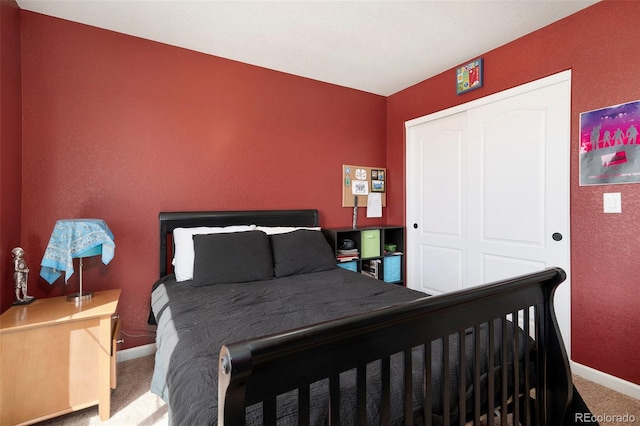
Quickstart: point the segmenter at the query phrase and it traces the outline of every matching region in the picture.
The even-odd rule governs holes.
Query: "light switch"
[[[604,213],[621,213],[621,193],[617,192],[618,193],[603,193],[603,201]]]

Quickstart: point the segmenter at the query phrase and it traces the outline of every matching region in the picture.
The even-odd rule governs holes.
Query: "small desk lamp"
[[[57,221],[42,260],[40,275],[51,284],[61,275],[61,271],[65,271],[65,284],[74,272],[73,263],[73,258],[79,258],[79,292],[67,296],[67,300],[76,302],[91,299],[93,292],[83,292],[83,258],[101,255],[103,264],[108,264],[113,258],[115,249],[114,236],[103,219],[66,219]]]

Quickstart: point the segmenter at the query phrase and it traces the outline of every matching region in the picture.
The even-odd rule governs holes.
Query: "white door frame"
[[[571,80],[571,70],[567,70],[538,80],[509,89],[481,98],[443,110],[410,120],[405,122],[405,129],[427,122],[439,119],[446,116],[466,111],[473,108],[481,106],[524,93],[561,82]]]

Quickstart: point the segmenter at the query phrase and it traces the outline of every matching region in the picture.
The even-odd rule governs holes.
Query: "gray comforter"
[[[158,323],[156,363],[151,390],[169,403],[173,425],[217,425],[218,355],[223,344],[283,331],[302,326],[364,312],[424,297],[423,293],[369,278],[357,273],[337,268],[332,270],[261,281],[193,287],[187,282],[178,283],[172,275],[163,278],[155,284],[152,294],[152,311]],[[442,359],[441,343],[433,342],[432,347],[434,424],[441,423],[441,404],[442,373],[438,373]],[[312,389],[312,424],[326,423],[327,406],[325,393],[326,383],[319,382]],[[350,384],[354,379],[354,374],[342,374],[341,379],[341,407],[342,419],[346,420],[352,415],[355,396]],[[457,336],[450,337],[451,389],[450,411],[453,421],[457,416],[456,392],[459,374],[456,358]],[[368,372],[371,382],[367,406],[370,423],[379,424],[379,406],[375,389],[377,367],[374,363]],[[416,370],[414,384],[414,409],[416,422],[421,422],[422,371]],[[286,401],[279,410],[280,424],[297,424],[296,413],[288,409]],[[467,359],[471,360],[473,355],[473,333],[467,331]],[[392,370],[402,372],[402,355],[392,357]],[[392,392],[392,406],[402,407],[401,392]],[[473,362],[467,362],[466,383],[472,383]],[[421,366],[422,350],[414,350],[414,366]],[[392,413],[393,423],[402,421],[402,409]],[[249,422],[258,417],[260,410],[249,410]],[[402,376],[393,386],[402,389]],[[486,367],[482,367],[482,378],[486,380]],[[486,343],[486,327],[483,336],[481,341]],[[469,398],[474,392],[467,385]],[[500,339],[496,336],[496,348],[500,346]],[[481,398],[486,402],[486,390]],[[500,322],[496,322],[498,335]],[[481,364],[487,363],[485,355]]]

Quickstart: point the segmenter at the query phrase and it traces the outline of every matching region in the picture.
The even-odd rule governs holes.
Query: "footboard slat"
[[[276,407],[276,398],[272,398],[263,402],[263,419],[264,425],[271,425],[276,426],[276,417],[277,419],[276,412],[277,408]]]
[[[561,424],[571,398],[571,378],[569,365],[553,310],[552,298],[556,287],[566,276],[561,269],[551,268],[543,271],[445,295],[425,298],[354,316],[308,326],[278,334],[225,345],[221,351],[219,367],[219,426],[245,425],[246,407],[263,402],[263,420],[277,419],[283,409],[288,415],[297,408],[289,396],[276,397],[298,389],[298,424],[316,424],[315,414],[319,413],[324,421],[328,406],[328,421],[332,426],[355,419],[361,425],[373,420],[364,409],[373,387],[369,380],[370,374],[381,374],[375,379],[383,389],[373,397],[380,400],[380,423],[384,425],[401,421],[412,425],[414,414],[422,412],[425,424],[465,424],[466,419],[478,424],[486,415],[488,424],[493,424],[493,413],[499,408],[503,424],[507,424],[507,414],[512,412],[520,423],[540,426]],[[346,404],[352,395],[356,395],[357,407]],[[419,393],[421,385],[423,396],[415,395],[418,405],[414,406],[414,390]],[[518,315],[523,315],[524,321],[520,326]],[[395,377],[400,370],[405,379]],[[322,394],[316,396],[316,385]],[[345,393],[342,401],[341,386]]]
[[[459,366],[458,372],[459,376],[458,396],[458,408],[459,422],[460,426],[465,426],[466,408],[466,334],[466,330],[462,330],[461,332],[457,333],[458,341],[459,342],[457,355]]]
[[[413,423],[413,394],[412,387],[413,389],[412,373],[413,369],[412,362],[411,348],[404,350],[404,424],[407,426],[411,426]]]
[[[513,394],[513,424],[520,424],[520,399],[519,395],[520,391],[520,373],[519,340],[520,328],[518,327],[519,315],[519,311],[515,311],[512,313],[513,323],[513,353],[512,357],[513,363],[513,375],[514,379]]]
[[[487,335],[488,345],[488,382],[487,389],[488,400],[487,421],[493,420],[495,408],[494,402],[495,402],[494,394],[495,396],[495,345],[494,341],[495,329],[494,321],[492,318],[488,323],[488,331]]]
[[[366,366],[358,366],[356,370],[356,379],[357,383],[356,388],[357,403],[356,401],[357,419],[357,424],[359,425],[366,426],[367,422],[366,408],[366,378]]]
[[[538,342],[540,342],[544,335],[542,328],[537,326],[542,320],[542,313],[539,305],[533,306],[533,314],[535,318],[536,327],[535,332],[535,359],[536,371],[540,371],[540,368],[543,368],[543,364],[542,351]],[[535,405],[535,415],[537,420],[544,418],[545,412],[545,404],[541,403],[544,399],[544,389],[543,391],[544,383],[537,379],[534,388],[535,396],[536,400]]]
[[[381,361],[381,425],[389,425],[391,422],[391,405],[390,396],[391,392],[390,387],[391,387],[390,374],[390,357],[384,357]]]
[[[523,413],[525,425],[531,425],[531,397],[530,393],[531,385],[531,378],[530,369],[531,357],[530,352],[532,348],[528,337],[531,336],[530,323],[530,307],[524,310],[523,322],[525,341],[523,342],[524,350],[524,391],[524,401],[523,405],[524,411]]]
[[[330,425],[340,426],[340,380],[339,375],[332,375],[329,379],[329,397],[330,401],[329,414]]]
[[[543,329],[543,327],[536,327],[536,335],[535,339],[536,345],[536,371],[537,375],[536,380],[540,384],[540,380],[544,381],[544,357],[542,353],[545,347],[539,343],[545,336]],[[538,420],[544,418],[546,407],[545,401],[546,393],[545,389],[546,385],[544,384],[541,386],[536,386],[536,416]],[[543,306],[537,305],[534,308],[534,312],[536,324],[540,324],[543,319]]]
[[[450,355],[449,342],[450,336],[447,336],[442,339],[443,345],[443,370],[442,374],[443,380],[443,388],[442,405],[444,424],[450,424],[450,359]]]
[[[423,418],[424,418],[426,426],[431,426],[433,409],[432,402],[433,395],[432,394],[432,369],[429,367],[432,365],[431,356],[431,352],[432,342],[428,342],[423,345],[423,357],[424,363],[423,372],[424,380],[423,384],[424,400]]]
[[[507,418],[506,413],[508,413],[507,401],[508,395],[508,365],[509,359],[508,355],[507,330],[507,319],[505,315],[501,319],[501,366],[502,364],[501,373],[501,426],[507,426]]]
[[[298,426],[309,426],[310,422],[310,390],[309,386],[305,386],[298,389]]]
[[[481,349],[480,332],[480,324],[473,327],[474,341],[474,361],[473,359],[474,367],[473,386],[474,402],[473,413],[474,415],[473,420],[475,425],[480,425],[481,409],[481,394],[482,394],[480,373],[481,369],[481,364],[480,353]]]

